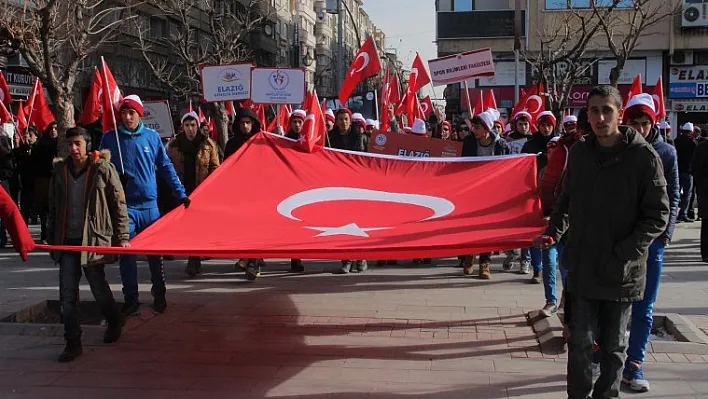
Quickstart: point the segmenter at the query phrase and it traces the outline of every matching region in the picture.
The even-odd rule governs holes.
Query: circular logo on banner
[[[143,119],[146,120],[152,119],[153,118],[153,114],[152,110],[148,107],[144,107],[142,120]]]
[[[224,70],[219,74],[219,77],[222,81],[227,82],[232,82],[240,79],[240,72],[233,68],[229,68]]]
[[[683,111],[685,107],[684,106],[682,103],[677,103],[674,105],[674,109],[677,111]]]
[[[386,135],[382,134],[378,134],[375,138],[375,140],[376,144],[382,146],[386,144],[387,140]]]
[[[374,94],[372,92],[368,92],[366,95],[366,99],[370,101],[372,101],[374,98]]]
[[[279,70],[275,70],[277,71],[272,72],[269,78],[269,82],[272,88],[276,90],[282,90],[288,87],[289,82],[289,78],[288,74]]]
[[[678,75],[679,73],[679,69],[674,67],[675,68],[671,68],[670,71],[671,75]]]

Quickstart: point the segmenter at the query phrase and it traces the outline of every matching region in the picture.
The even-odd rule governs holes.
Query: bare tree
[[[47,88],[51,99],[56,109],[55,116],[60,134],[70,127],[74,126],[74,104],[75,86],[85,60],[90,56],[101,50],[103,46],[116,38],[123,23],[131,18],[126,11],[130,8],[123,5],[115,5],[115,1],[103,0],[73,0],[69,1],[43,0],[24,1],[21,6],[6,0],[0,0],[4,10],[0,14],[0,24],[15,41],[19,42],[19,49],[33,74],[38,77]]]
[[[249,0],[245,5],[237,1],[209,0],[198,1],[190,0],[146,0],[147,4],[159,10],[159,15],[170,20],[173,28],[164,38],[151,35],[149,22],[138,21],[138,43],[144,58],[155,77],[185,99],[202,98],[200,70],[201,65],[216,65],[249,61],[254,58],[249,43],[251,33],[259,29],[268,17],[269,7],[268,2],[263,0]],[[220,145],[224,149],[228,136],[228,118],[224,103],[214,103],[212,110],[217,123]]]
[[[526,50],[521,52],[521,56],[536,72],[540,81],[544,82],[545,88],[545,94],[551,109],[558,117],[562,114],[568,103],[568,97],[573,87],[592,70],[597,59],[589,50],[597,41],[598,34],[601,28],[600,18],[610,18],[620,0],[613,0],[612,4],[607,7],[591,10],[574,7],[571,2],[567,1],[567,12],[561,13],[555,13],[554,17],[549,17],[543,30],[537,33],[539,39],[540,47],[539,51]]]
[[[668,1],[646,0],[631,0],[632,4],[627,9],[619,8],[613,13],[603,12],[603,8],[597,4],[596,0],[590,2],[595,16],[607,41],[608,48],[616,60],[616,66],[612,68],[609,79],[612,86],[616,86],[628,59],[640,43],[641,38],[647,39],[652,36],[651,28],[668,18],[672,18],[680,12],[680,5]],[[621,0],[612,0],[614,6],[618,5]]]

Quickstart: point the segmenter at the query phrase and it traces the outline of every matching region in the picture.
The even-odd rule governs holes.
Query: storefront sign
[[[408,134],[404,134],[387,132],[375,132],[372,135],[369,145],[369,152],[374,153],[410,157],[418,157],[422,158],[433,157],[459,157],[462,152],[462,143],[458,142],[424,137],[420,137]]]
[[[206,101],[211,102],[234,100],[242,100],[250,98],[251,78],[251,70],[254,66],[250,64],[233,64],[213,66],[201,66],[201,76],[203,93],[203,97]]]
[[[174,134],[174,129],[171,115],[168,100],[161,100],[159,101],[143,101],[144,107],[144,113],[142,119],[146,127],[153,129],[162,137],[172,137]]]
[[[499,61],[494,64],[495,70],[495,76],[487,78],[479,78],[479,87],[498,86],[515,86],[515,81],[514,74],[516,69],[515,62],[511,61]],[[526,85],[526,63],[520,63],[518,73],[518,77],[519,85],[522,87]]]
[[[567,106],[570,108],[581,108],[586,107],[587,103],[587,99],[589,94],[593,87],[594,86],[574,86],[570,91],[568,97],[568,102]],[[630,89],[632,85],[620,85],[617,87],[622,96],[626,96]],[[650,93],[654,86],[650,87],[644,85],[642,90],[646,93]]]
[[[263,104],[298,104],[304,102],[306,85],[305,76],[305,70],[297,68],[253,68],[251,79],[251,99],[254,103]]]
[[[670,67],[669,86],[669,98],[708,98],[708,65],[700,66],[676,67]]]
[[[437,86],[450,84],[464,81],[472,78],[485,77],[493,77],[495,74],[495,69],[491,49],[487,48],[478,50],[461,53],[428,61],[433,86]]]
[[[681,112],[708,112],[708,102],[690,102],[672,101],[672,107],[674,111]]]
[[[638,75],[640,75],[643,83],[646,83],[647,73],[647,64],[645,59],[628,59],[625,64],[617,84],[623,84],[632,85],[634,78]],[[598,63],[598,84],[605,85],[610,84],[610,75],[612,70],[617,64],[616,60],[600,60]]]

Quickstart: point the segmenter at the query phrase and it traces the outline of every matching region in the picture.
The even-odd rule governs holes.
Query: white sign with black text
[[[291,68],[253,68],[251,79],[251,99],[254,103],[261,104],[298,104],[303,102],[305,98],[306,87],[305,72],[303,69]]]
[[[142,119],[145,126],[154,130],[157,131],[161,138],[166,138],[174,136],[174,129],[171,115],[168,100],[161,100],[159,101],[143,101],[144,111]]]
[[[486,48],[457,54],[430,60],[428,62],[433,86],[438,86],[461,82],[474,78],[487,77],[495,77],[495,68],[491,49]]]
[[[207,102],[213,102],[235,100],[242,100],[250,98],[251,78],[251,70],[254,66],[250,63],[246,64],[232,64],[212,66],[201,66],[201,74],[203,97]]]

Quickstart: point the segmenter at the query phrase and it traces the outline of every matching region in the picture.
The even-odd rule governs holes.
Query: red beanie
[[[341,108],[337,110],[336,115],[338,116],[342,113],[347,113],[349,116],[351,120],[352,117],[352,111],[347,108]]]
[[[135,95],[127,95],[123,100],[121,104],[120,109],[127,108],[134,109],[142,118],[144,110],[143,104],[139,96]]]

